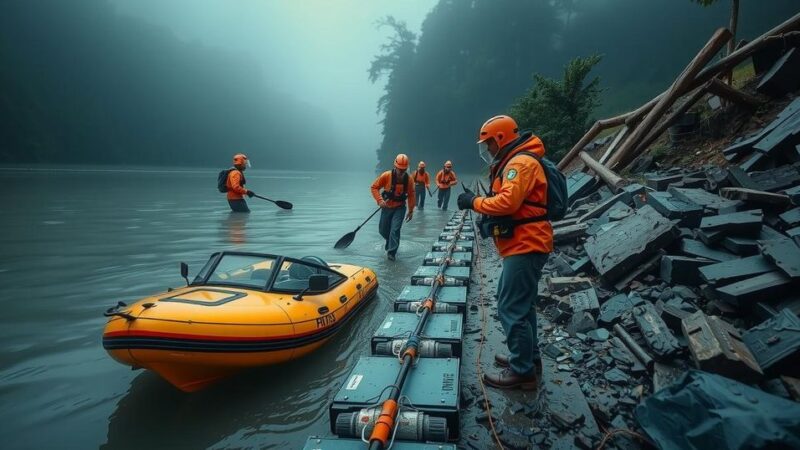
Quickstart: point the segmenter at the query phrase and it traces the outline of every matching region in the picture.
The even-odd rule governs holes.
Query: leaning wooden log
[[[731,70],[764,46],[775,40],[792,38],[798,34],[796,30],[800,29],[800,13],[799,13],[753,40],[742,45],[732,53],[703,69],[684,93],[696,88],[715,77],[724,71]],[[631,127],[638,123],[658,102],[666,93],[665,91],[627,115],[626,124]]]
[[[615,127],[624,124],[626,117],[631,113],[627,113],[614,117],[596,121],[589,130],[561,160],[558,164],[558,167],[561,171],[565,169],[576,155],[587,145],[602,131],[606,129]]]
[[[615,137],[613,141],[607,149],[602,156],[599,161],[601,164],[605,164],[605,163],[611,156],[622,141],[627,135],[630,129],[627,125],[621,128]]]
[[[724,99],[751,109],[755,109],[763,103],[758,97],[739,90],[721,81],[717,78],[713,78],[707,85],[708,91]]]
[[[697,89],[683,104],[678,107],[671,113],[646,136],[639,146],[639,148],[646,149],[654,142],[701,98],[705,95],[707,86],[702,87]]]
[[[627,184],[626,180],[622,178],[615,173],[598,162],[590,155],[586,152],[581,152],[579,156],[586,166],[593,171],[610,187],[613,192],[617,193]]]
[[[626,120],[626,124],[629,128],[634,129],[639,122],[647,115],[663,96],[664,94],[663,92],[635,110],[630,114]]]
[[[687,92],[701,70],[719,51],[731,37],[731,32],[724,28],[719,28],[707,43],[678,77],[672,85],[624,142],[617,152],[608,162],[608,166],[612,168],[618,165],[622,167],[628,163],[638,146],[665,112],[683,93]]]

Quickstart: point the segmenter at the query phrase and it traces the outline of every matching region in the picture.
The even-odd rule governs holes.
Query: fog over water
[[[335,134],[330,137],[337,147],[343,143],[346,156],[355,156],[348,164],[360,168],[372,168],[375,164],[374,151],[380,144],[380,118],[376,111],[377,102],[382,94],[383,83],[370,83],[366,77],[370,62],[392,30],[377,27],[378,21],[389,15],[406,22],[410,29],[418,32],[425,18],[437,0],[306,0],[296,1],[274,0],[249,0],[230,2],[211,0],[111,0],[118,11],[170,29],[181,39],[240,52],[264,66],[270,88],[330,113]]]

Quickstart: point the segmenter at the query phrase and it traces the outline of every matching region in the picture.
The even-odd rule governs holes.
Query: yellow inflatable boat
[[[348,322],[377,293],[378,281],[374,272],[367,268],[341,264],[328,264],[316,257],[293,258],[263,254],[236,252],[215,253],[192,282],[188,283],[188,267],[182,263],[181,272],[188,286],[141,300],[129,306],[121,302],[104,313],[110,318],[103,333],[103,346],[115,360],[130,366],[152,370],[183,391],[197,391],[212,383],[246,368],[276,364],[302,357],[320,347]]]

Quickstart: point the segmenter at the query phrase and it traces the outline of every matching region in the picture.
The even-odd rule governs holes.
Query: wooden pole
[[[785,34],[792,36],[795,34],[795,30],[800,29],[800,12],[750,42],[740,46],[732,53],[712,64],[700,71],[697,77],[683,94],[696,88],[715,77],[721,72],[727,69],[732,69],[745,60],[762,47],[771,41],[779,38]],[[666,93],[666,90],[637,109],[630,113],[626,122],[629,127],[639,122]]]
[[[646,149],[654,142],[678,119],[692,107],[706,92],[706,86],[699,88],[680,106],[672,112],[656,127],[644,138],[640,145],[640,148]]]
[[[622,140],[627,134],[631,129],[626,125],[619,131],[611,144],[606,151],[601,157],[599,161],[602,165],[608,160]]]
[[[652,109],[664,94],[662,93],[652,99],[632,112],[626,120],[626,124],[629,128],[633,129]]]
[[[781,35],[795,31],[800,28],[800,12],[760,36],[751,42],[741,46],[727,56],[703,69],[686,89],[680,95],[695,89],[716,76],[727,68],[731,69],[742,62],[763,46]],[[670,90],[667,90],[633,111],[613,119],[621,118],[629,128],[633,128],[664,96]],[[587,133],[562,159],[558,165],[559,169],[563,170],[580,150],[588,144],[603,129],[598,129],[600,121],[597,121]],[[622,123],[609,126],[610,127],[620,125]]]
[[[770,41],[772,37],[796,30],[800,28],[800,12],[792,17],[725,57],[703,69],[697,76],[692,85],[692,89],[697,87],[715,77],[720,73],[727,69],[732,69],[737,65],[742,62]]]
[[[739,0],[731,0],[731,14],[728,28],[732,35],[731,39],[728,44],[726,56],[731,54],[735,51],[736,43],[736,37],[738,21],[739,4]],[[727,84],[733,87],[733,70],[731,69],[726,73]]]
[[[610,187],[612,191],[616,193],[627,184],[625,180],[615,173],[592,158],[592,156],[587,153],[582,151],[579,156],[587,167],[594,172]]]
[[[721,81],[717,78],[713,78],[710,82],[706,84],[708,91],[720,97],[748,108],[755,109],[763,102],[757,97],[739,90]]]
[[[691,84],[703,67],[712,59],[731,37],[731,33],[726,28],[719,28],[707,43],[689,64],[636,128],[625,141],[617,152],[608,162],[609,167],[626,164],[643,139],[665,112],[680,96],[684,92],[688,91]]]
[[[586,134],[573,147],[561,160],[558,164],[559,170],[564,170],[575,156],[587,145],[602,131],[606,129],[615,127],[623,124],[629,113],[625,114],[610,118],[596,121]]]

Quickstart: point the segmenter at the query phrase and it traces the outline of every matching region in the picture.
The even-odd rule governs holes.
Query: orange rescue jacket
[[[405,192],[407,195],[406,201],[409,212],[413,211],[415,206],[415,191],[413,179],[409,175],[407,185],[404,187],[401,182],[402,176],[398,178],[398,182],[396,186],[392,186],[392,170],[381,173],[371,185],[371,192],[373,197],[378,205],[382,200],[381,191],[391,192],[394,188],[394,196],[400,196]],[[403,201],[386,200],[387,207],[392,208],[403,206]]]
[[[545,208],[533,205],[530,203],[547,204],[547,181],[544,170],[539,161],[528,155],[517,155],[523,151],[533,153],[541,157],[545,155],[545,149],[540,139],[536,136],[531,136],[515,147],[500,161],[492,166],[490,173],[492,178],[491,189],[494,195],[490,197],[476,197],[473,202],[473,207],[476,212],[491,216],[509,216],[513,219],[524,219],[543,215],[547,212]],[[553,249],[553,232],[551,222],[545,220],[516,225],[512,238],[495,238],[495,244],[501,256],[532,253],[550,253]],[[495,172],[505,165],[502,175]]]
[[[437,173],[436,178],[436,182],[439,189],[446,189],[450,187],[457,182],[457,178],[455,172],[452,170],[446,174],[443,169]]]
[[[243,196],[247,194],[248,190],[244,187],[245,181],[243,173],[237,169],[233,169],[229,172],[226,184],[228,190],[226,196],[228,200],[234,200],[243,199]]]
[[[415,183],[422,184],[427,188],[430,186],[430,177],[428,172],[426,171],[421,174],[420,176],[419,171],[420,170],[416,170],[413,174],[412,177]]]

